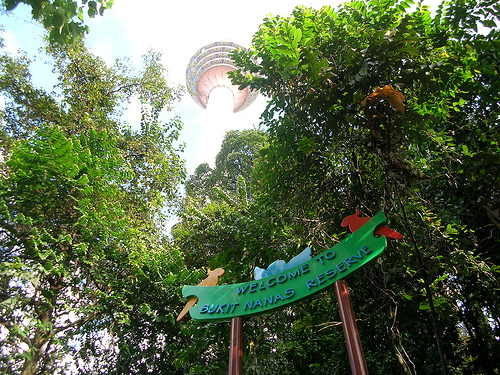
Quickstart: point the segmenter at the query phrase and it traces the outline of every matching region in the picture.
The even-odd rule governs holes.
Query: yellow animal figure
[[[218,278],[224,274],[225,270],[221,268],[217,268],[213,270],[208,269],[207,274],[208,277],[199,283],[198,286],[216,286],[218,283]],[[184,308],[178,316],[176,320],[178,322],[184,318],[188,313],[190,308],[194,306],[199,299],[195,297],[191,297],[188,301]]]

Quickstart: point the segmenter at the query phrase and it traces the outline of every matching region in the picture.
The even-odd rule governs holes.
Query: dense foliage
[[[496,374],[500,368],[498,297],[500,173],[499,92],[498,68],[500,47],[497,25],[500,10],[495,1],[445,2],[434,16],[422,5],[411,8],[411,1],[389,1],[350,2],[335,10],[326,7],[318,11],[298,6],[290,17],[268,17],[255,34],[252,47],[233,56],[242,70],[233,74],[234,82],[259,90],[271,99],[261,119],[269,135],[269,145],[263,148],[254,164],[252,198],[243,208],[234,194],[235,206],[213,196],[201,206],[191,203],[175,236],[193,265],[225,266],[235,274],[223,281],[249,280],[254,266],[265,266],[275,259],[288,259],[310,243],[316,254],[345,235],[339,223],[357,208],[369,217],[381,209],[390,217],[391,225],[406,236],[403,241],[391,244],[381,260],[349,280],[370,373],[443,373]],[[270,317],[253,318],[246,322],[246,373],[349,373],[332,293],[328,293]],[[210,171],[201,166],[194,180]],[[228,196],[234,189],[226,185]]]
[[[319,244],[324,239],[306,222],[317,219],[329,235],[336,235],[340,219],[360,207],[368,216],[381,209],[391,216],[391,224],[406,235],[406,241],[392,245],[380,263],[351,280],[361,323],[361,334],[370,345],[366,347],[370,372],[420,372],[495,373],[500,367],[498,332],[499,328],[497,279],[498,270],[499,147],[499,91],[498,69],[499,35],[496,26],[500,10],[495,2],[449,2],[442,5],[433,19],[424,5],[410,11],[409,1],[356,1],[334,10],[327,8],[316,11],[297,7],[291,17],[267,18],[254,37],[252,48],[237,55],[234,60],[251,75],[235,74],[237,83],[260,90],[272,98],[261,120],[270,128],[270,146],[263,155],[268,167],[259,171],[262,181],[261,201],[285,213],[291,226],[301,228],[305,237]]]
[[[150,354],[177,345],[179,341],[166,335],[169,328],[178,334],[171,314],[180,303],[178,284],[188,281],[191,273],[186,271],[181,254],[170,242],[165,233],[166,209],[173,209],[179,196],[178,188],[184,177],[184,167],[177,140],[181,124],[177,118],[165,124],[159,121],[160,110],[169,108],[181,91],[168,85],[158,52],[151,52],[144,56],[143,66],[137,73],[124,60],[110,68],[78,44],[70,48],[51,50],[60,83],[54,95],[33,87],[30,81],[29,62],[25,57],[1,56],[0,88],[5,99],[1,133],[2,177],[0,181],[0,341],[0,371],[4,373],[38,374],[70,372],[78,366],[82,372],[94,373],[98,371],[127,373],[133,369],[151,368],[165,359]],[[122,106],[133,95],[138,96],[143,104],[141,121],[132,128],[121,120]],[[139,345],[148,345],[148,350],[142,350]],[[174,373],[165,367],[164,373]]]

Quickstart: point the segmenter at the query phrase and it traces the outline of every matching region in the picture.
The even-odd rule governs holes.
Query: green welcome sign
[[[331,286],[337,281],[355,272],[382,254],[387,244],[385,236],[375,237],[374,232],[377,228],[386,223],[386,217],[380,212],[351,235],[339,243],[317,256],[305,262],[277,274],[254,281],[230,285],[212,286],[184,286],[182,292],[185,298],[198,298],[197,304],[190,309],[189,313],[194,320],[204,321],[229,320],[236,317],[245,317],[265,313],[288,306],[322,291]]]

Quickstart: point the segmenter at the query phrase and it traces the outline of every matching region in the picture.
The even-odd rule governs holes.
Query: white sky
[[[190,59],[197,50],[207,44],[218,41],[231,41],[246,47],[250,46],[252,37],[265,17],[270,13],[274,14],[289,15],[295,7],[295,2],[288,0],[259,0],[242,3],[231,0],[205,1],[193,0],[170,2],[159,0],[144,0],[139,7],[137,1],[127,0],[117,0],[111,11],[93,22],[88,40],[92,51],[111,63],[117,56],[130,55],[135,59],[144,54],[150,47],[164,52],[164,65],[168,70],[172,82],[184,85],[186,68]],[[209,162],[212,167],[225,132],[232,129],[246,129],[258,126],[260,113],[265,109],[265,99],[261,96],[247,109],[235,114],[223,110],[219,104],[213,111],[204,110],[191,99],[190,95],[186,93],[181,103],[173,110],[180,115],[184,123],[182,138],[187,144],[185,155],[188,171],[190,175],[201,162]],[[320,7],[329,3],[324,0],[307,1],[303,3],[309,6]]]
[[[97,17],[89,22],[90,32],[87,38],[87,45],[93,53],[101,57],[110,65],[118,57],[132,56],[134,62],[139,62],[141,56],[151,48],[164,52],[163,63],[169,73],[169,79],[174,83],[185,85],[185,68],[193,54],[204,45],[218,41],[232,41],[245,47],[249,47],[253,35],[268,14],[289,16],[297,3],[316,8],[326,5],[335,7],[342,1],[310,0],[255,0],[242,3],[231,0],[214,0],[210,1],[186,0],[173,2],[162,0],[116,0],[112,9],[106,11],[103,17]],[[181,134],[182,139],[187,145],[184,155],[189,175],[201,162],[209,162],[212,167],[225,132],[231,129],[247,129],[258,126],[260,114],[265,106],[265,99],[261,96],[248,108],[238,113],[234,114],[219,108],[211,112],[200,108],[186,92],[181,102],[175,106],[174,113],[180,116],[184,124],[184,129]],[[4,24],[5,31],[2,33],[7,50],[14,51],[20,48],[27,51],[31,57],[42,44],[41,28],[25,17],[27,7],[19,6],[12,17],[0,16],[0,23]],[[42,56],[32,66],[34,84],[43,85],[50,81],[47,67]],[[130,123],[138,122],[139,118],[138,105],[133,105],[128,114]],[[428,4],[438,0],[427,0]]]

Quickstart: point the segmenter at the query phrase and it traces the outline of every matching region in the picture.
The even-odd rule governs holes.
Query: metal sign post
[[[359,335],[351,302],[346,280],[340,280],[335,283],[335,290],[338,302],[342,323],[351,369],[353,375],[367,375],[368,373]]]
[[[231,320],[231,328],[230,347],[229,370],[229,375],[241,375],[242,373],[243,342],[243,322],[241,317],[236,317]]]

